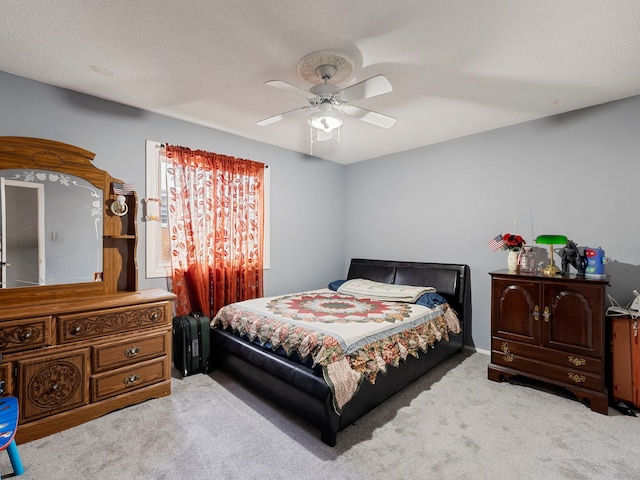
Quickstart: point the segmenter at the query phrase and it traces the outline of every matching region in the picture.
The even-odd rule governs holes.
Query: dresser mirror
[[[121,182],[93,165],[94,154],[75,146],[51,140],[23,137],[0,137],[0,252],[0,302],[22,303],[33,300],[34,294],[40,299],[73,296],[90,296],[137,290],[137,268],[135,258],[137,239],[135,218],[136,212],[136,198],[134,194],[126,198],[128,214],[118,216],[113,214],[110,207],[116,200],[111,184]]]
[[[51,170],[29,169],[0,169],[0,288],[10,288],[45,285],[55,285],[90,282],[102,280],[103,191],[80,177]]]

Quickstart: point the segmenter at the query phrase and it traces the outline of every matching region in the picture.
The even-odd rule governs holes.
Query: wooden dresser
[[[6,381],[6,392],[18,396],[20,408],[20,426],[16,437],[19,444],[80,424],[114,410],[151,398],[169,395],[171,391],[171,327],[173,295],[161,290],[147,290],[127,294],[79,299],[72,302],[64,300],[33,305],[23,308],[0,308],[0,347],[3,357],[0,379]]]
[[[6,221],[0,223],[0,287],[0,380],[5,380],[5,391],[18,397],[20,410],[17,443],[24,443],[85,422],[115,410],[153,398],[169,395],[171,391],[172,302],[176,295],[161,289],[138,290],[136,254],[137,240],[137,198],[135,192],[126,192],[116,207],[122,182],[91,164],[95,154],[74,146],[50,140],[19,137],[0,137],[0,189],[8,186],[27,191],[42,190],[41,199],[34,203],[34,217],[22,213],[27,202],[18,201],[9,209],[10,194],[0,196],[7,204],[3,210]],[[39,224],[40,231],[20,241],[6,240],[27,225]],[[23,200],[23,192],[8,192]],[[85,195],[68,199],[76,191]]]
[[[488,368],[488,379],[496,381],[505,380],[516,374],[543,381],[566,388],[580,399],[588,402],[592,410],[604,414],[608,414],[608,395],[605,376],[605,290],[608,280],[557,276],[551,277],[538,274],[513,273],[505,270],[491,273],[491,362]]]

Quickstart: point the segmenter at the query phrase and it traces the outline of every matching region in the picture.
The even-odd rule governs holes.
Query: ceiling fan
[[[301,77],[315,85],[307,91],[281,80],[273,80],[265,82],[269,86],[292,93],[301,95],[307,99],[309,104],[301,107],[272,116],[257,122],[258,126],[266,126],[279,121],[289,115],[299,111],[314,111],[308,118],[308,123],[312,129],[329,134],[335,129],[340,127],[344,121],[337,114],[344,114],[383,128],[390,128],[396,123],[395,118],[376,112],[352,105],[352,102],[388,93],[393,90],[391,84],[384,76],[380,74],[355,84],[343,88],[337,85],[350,77],[353,70],[353,63],[349,58],[340,53],[331,51],[323,51],[310,54],[302,58],[298,65],[298,71]],[[329,138],[325,134],[325,138],[318,136],[318,140]]]

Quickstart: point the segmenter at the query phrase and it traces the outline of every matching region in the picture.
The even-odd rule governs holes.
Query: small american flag
[[[506,245],[505,241],[503,240],[503,236],[500,234],[493,238],[488,242],[488,246],[492,249],[491,250],[495,252],[496,250],[501,249]]]
[[[114,194],[117,195],[131,195],[135,192],[134,185],[131,183],[119,183],[113,182],[112,185]]]

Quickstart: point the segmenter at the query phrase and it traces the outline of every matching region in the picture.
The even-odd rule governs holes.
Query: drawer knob
[[[129,348],[124,351],[125,357],[130,358],[134,357],[139,353],[140,353],[142,349],[141,346],[135,346]]]
[[[576,383],[583,383],[586,381],[586,377],[583,375],[575,374],[570,372],[569,374],[568,372],[568,377]]]
[[[157,312],[153,312],[150,317],[151,321],[157,321],[160,316],[161,315]]]
[[[582,366],[586,365],[586,359],[582,358],[575,357],[573,356],[569,356],[568,359],[569,362],[576,366]]]
[[[78,334],[82,331],[82,327],[80,325],[76,325],[70,329],[70,333],[73,335],[77,335]]]
[[[133,374],[123,379],[123,383],[127,386],[131,386],[138,382],[140,379],[140,374]]]
[[[33,331],[26,331],[20,335],[20,340],[22,341],[26,341],[30,340],[33,336]]]
[[[59,384],[55,383],[51,386],[51,390],[54,391],[54,392],[59,390],[60,388]]]

